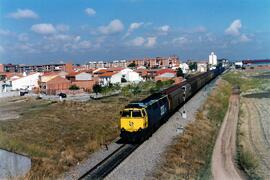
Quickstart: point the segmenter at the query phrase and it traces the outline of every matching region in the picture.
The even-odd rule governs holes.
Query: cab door
[[[144,123],[146,129],[148,126],[148,118],[147,113],[145,109],[142,109],[142,114],[145,122]]]

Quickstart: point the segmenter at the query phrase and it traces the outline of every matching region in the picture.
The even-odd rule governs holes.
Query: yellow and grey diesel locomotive
[[[183,82],[172,86],[157,93],[151,95],[145,99],[141,101],[133,102],[127,105],[121,113],[120,123],[120,131],[121,129],[120,137],[126,140],[131,142],[142,141],[146,139],[166,121],[171,114],[177,110],[187,100],[206,84],[218,75],[224,71],[224,68],[219,68],[206,72],[194,77],[187,80]]]

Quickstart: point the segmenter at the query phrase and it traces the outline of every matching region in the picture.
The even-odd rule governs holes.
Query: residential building
[[[12,83],[12,90],[17,90],[24,89],[33,90],[33,89],[38,87],[38,83],[39,77],[41,74],[42,73],[34,73],[30,74],[26,76],[15,79],[11,81]]]
[[[75,72],[71,73],[66,76],[67,79],[70,80],[71,84],[74,85],[78,86],[79,88],[84,90],[85,91],[92,91],[92,89],[94,85],[96,82],[97,81],[93,78],[92,74],[88,73],[84,71],[80,72]]]
[[[177,76],[175,75],[177,74],[168,72],[166,73],[165,73],[155,76],[154,80],[155,78],[155,81],[160,81],[158,80],[162,81],[166,81],[172,79],[173,79]]]
[[[68,63],[69,64],[50,64],[32,65],[27,65],[9,64],[0,64],[0,72],[10,72],[15,73],[32,72],[42,72],[63,71],[69,72],[73,71],[73,67],[72,64]]]
[[[110,84],[108,83],[121,83],[122,74],[119,72],[106,72],[99,75],[99,84],[103,86],[106,86]]]
[[[92,74],[85,72],[73,72],[68,74],[67,73],[66,78],[72,82],[77,81],[78,81],[92,80]]]
[[[197,71],[200,72],[207,72],[208,68],[208,63],[205,61],[199,61],[201,62],[197,62]]]
[[[186,63],[182,63],[178,66],[183,70],[181,71],[185,74],[188,73],[190,69],[189,70],[189,65]]]
[[[60,76],[56,75],[52,75],[48,76],[43,76],[39,77],[41,78],[39,83],[40,91],[43,93],[51,95],[54,95],[58,93],[58,91],[67,90],[68,90],[71,84],[72,83],[68,80]]]

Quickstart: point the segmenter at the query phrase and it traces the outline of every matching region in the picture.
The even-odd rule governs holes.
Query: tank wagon
[[[157,93],[155,93],[144,99],[140,101],[130,103],[120,112],[121,116],[120,121],[120,137],[130,142],[142,141],[146,139],[150,136],[167,120],[169,116],[177,110],[181,106],[199,90],[213,79],[224,71],[224,68],[217,68],[217,69],[206,72],[180,83],[172,86]]]

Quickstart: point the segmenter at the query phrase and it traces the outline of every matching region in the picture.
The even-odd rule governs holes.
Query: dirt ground
[[[263,97],[261,94],[253,94],[252,96],[248,95],[241,99],[242,104],[241,109],[242,112],[240,118],[241,125],[240,126],[240,131],[242,135],[240,141],[241,146],[252,153],[258,161],[258,168],[257,172],[262,178],[266,179],[270,179],[270,99],[267,95]]]
[[[239,179],[243,179],[241,175],[239,170],[237,168],[235,163],[236,147],[236,134],[238,117],[239,109],[239,94],[232,94],[230,98],[228,110],[225,117],[220,130],[219,133],[214,149],[212,157],[212,172],[213,178],[214,180]]]
[[[29,156],[32,160],[32,167],[30,172],[28,178],[39,179],[42,177],[47,177],[54,178],[89,156],[93,152],[101,147],[105,144],[110,142],[119,135],[118,124],[120,110],[131,100],[135,100],[135,97],[125,98],[127,97],[112,97],[100,100],[85,102],[58,102],[42,100],[38,100],[30,97],[18,97],[14,98],[0,99],[0,148],[6,149],[15,152]]]

